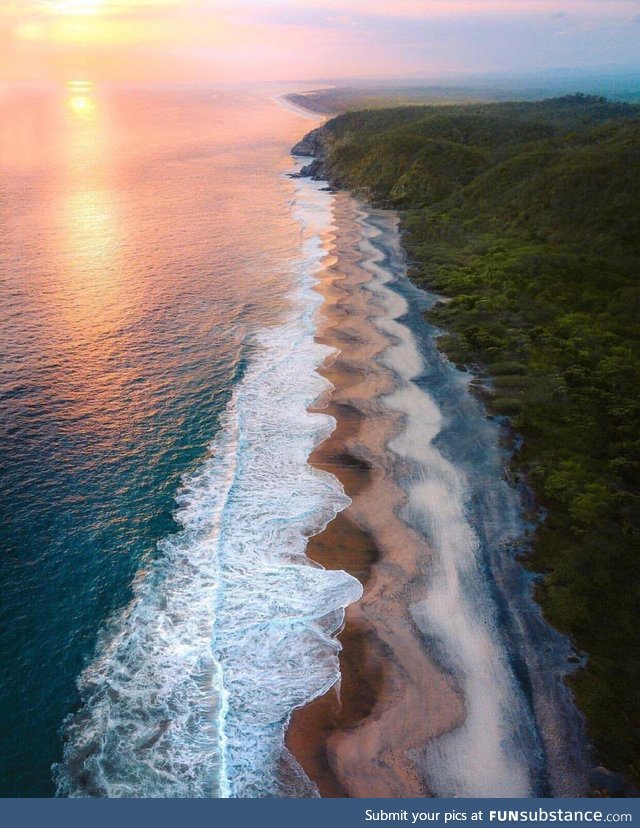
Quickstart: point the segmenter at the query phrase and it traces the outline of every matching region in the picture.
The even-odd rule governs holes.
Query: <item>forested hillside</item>
[[[442,348],[458,363],[480,366],[488,378],[493,412],[508,416],[525,443],[513,461],[520,473],[527,475],[548,515],[537,531],[529,566],[545,575],[537,591],[549,622],[571,635],[577,647],[588,654],[588,664],[571,682],[602,762],[639,783],[640,763],[639,530],[640,428],[640,107],[580,95],[540,102],[438,107],[419,106],[343,114],[329,122],[320,133],[325,175],[378,204],[399,208],[414,279],[452,299],[433,309],[429,318],[443,329]]]

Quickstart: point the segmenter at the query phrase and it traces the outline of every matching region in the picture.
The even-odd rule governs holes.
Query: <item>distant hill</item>
[[[409,78],[402,81],[375,81],[345,82],[304,93],[292,93],[287,96],[292,102],[317,112],[327,114],[337,114],[351,111],[413,105],[450,105],[472,103],[524,101],[532,101],[571,94],[578,88],[595,97],[606,96],[612,101],[640,103],[640,71],[607,71],[590,73],[559,69],[525,75],[492,74],[431,79]]]
[[[478,366],[487,374],[491,410],[507,417],[525,440],[513,463],[534,487],[548,515],[536,534],[530,565],[546,575],[537,592],[549,621],[572,637],[577,647],[588,654],[588,664],[571,682],[602,762],[640,782],[640,659],[638,611],[640,591],[640,106],[592,96],[572,95],[543,101],[442,106],[412,106],[347,113],[331,120],[318,134],[324,176],[378,204],[400,209],[405,243],[415,280],[452,298],[434,309],[429,317],[445,331],[440,344],[454,361]]]

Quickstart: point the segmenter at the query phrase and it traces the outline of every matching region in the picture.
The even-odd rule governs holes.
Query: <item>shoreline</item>
[[[627,298],[633,290],[633,247],[624,215],[633,213],[633,189],[623,171],[633,153],[635,133],[619,132],[633,111],[605,100],[577,94],[528,104],[506,102],[496,107],[406,110],[388,103],[378,112],[347,112],[306,136],[291,152],[315,156],[306,173],[360,195],[372,204],[398,207],[414,292],[401,270],[394,288],[413,304],[408,322],[427,362],[448,362],[450,375],[464,375],[484,417],[502,434],[503,475],[521,502],[513,512],[524,530],[500,547],[480,525],[477,535],[504,648],[539,732],[541,795],[582,792],[632,796],[638,791],[638,751],[627,727],[637,709],[633,614],[638,588],[633,569],[637,487],[627,441],[638,362]],[[469,482],[482,477],[479,463],[461,455],[448,439],[455,414],[449,406],[433,444]],[[582,221],[584,187],[598,191],[602,168],[620,185],[602,192],[601,207]],[[442,371],[429,370],[421,387],[441,410]],[[494,148],[479,166],[458,177],[451,159],[480,159],[489,141]],[[566,180],[566,199],[545,201],[549,180]],[[478,529],[476,503],[483,501],[483,491],[473,485],[470,527]],[[533,140],[529,120],[533,113],[541,131],[556,136],[553,153],[544,134]],[[614,584],[620,599],[611,604],[600,584]],[[425,606],[424,633],[432,629],[429,606]],[[445,148],[432,144],[446,134],[453,143]],[[580,135],[577,144],[562,143],[561,135]],[[513,133],[503,133],[504,118],[513,120]],[[597,451],[591,450],[594,434],[604,435]],[[417,423],[426,423],[414,394]],[[459,118],[467,119],[469,131],[459,131]],[[598,223],[598,234],[589,233],[590,222]],[[433,521],[424,527],[431,541]],[[480,443],[486,428],[475,428]],[[424,300],[422,317],[414,310]],[[505,513],[493,510],[502,524]]]
[[[586,792],[583,735],[569,697],[560,675],[550,678],[534,671],[560,670],[567,641],[545,623],[532,597],[528,577],[514,556],[485,538],[482,522],[493,519],[491,513],[477,515],[483,537],[483,564],[491,573],[486,584],[478,583],[494,626],[494,646],[505,651],[476,670],[473,688],[464,686],[470,677],[456,668],[434,633],[427,595],[434,587],[432,568],[438,563],[426,541],[424,528],[407,519],[418,459],[402,458],[401,444],[412,427],[402,405],[394,406],[411,388],[420,395],[423,380],[411,380],[409,340],[388,366],[381,354],[397,350],[404,336],[433,336],[417,324],[427,298],[411,283],[373,289],[374,273],[399,262],[380,262],[380,255],[404,261],[394,214],[359,205],[345,190],[334,193],[334,225],[324,240],[327,257],[316,288],[324,300],[317,340],[340,351],[320,372],[335,386],[332,395],[317,408],[337,419],[336,429],[308,460],[312,465],[331,472],[340,480],[353,503],[319,535],[310,539],[307,555],[328,569],[344,569],[364,583],[364,599],[347,608],[341,639],[341,682],[326,694],[293,713],[285,742],[324,797],[420,797],[433,795],[429,782],[435,781],[435,795],[512,795],[575,796]],[[520,767],[501,788],[497,779],[508,766],[496,729],[488,738],[495,748],[484,779],[469,764],[458,781],[447,775],[465,753],[465,739],[475,739],[475,765],[484,762],[483,732],[478,731],[478,693],[500,696],[505,681],[511,682],[518,696],[511,740],[520,745]],[[466,381],[439,356],[433,339],[430,348],[440,366],[421,366],[439,382],[444,374],[464,384],[460,401],[479,407]],[[473,440],[496,442],[486,449],[491,458],[498,451],[495,423],[477,435],[477,410],[465,425]],[[384,291],[411,316],[407,324],[394,322],[404,312],[385,309],[381,296]],[[499,678],[501,659],[508,658],[507,677]],[[375,235],[383,235],[381,248],[370,244]],[[442,776],[432,768],[439,763],[448,767]],[[514,503],[503,492],[504,504],[514,511]],[[494,486],[505,484],[493,468]],[[487,677],[486,667],[497,672],[494,679]]]
[[[355,202],[347,193],[335,194],[335,227],[328,243],[328,261],[315,289],[324,297],[318,341],[338,349],[340,353],[320,371],[335,387],[330,399],[321,410],[336,417],[336,430],[310,457],[311,464],[336,475],[353,501],[321,534],[310,539],[306,555],[329,569],[343,568],[360,579],[365,589],[363,600],[347,607],[342,642],[340,686],[293,713],[285,743],[324,796],[429,796],[423,777],[408,756],[410,751],[461,723],[464,709],[455,683],[431,659],[410,615],[410,603],[424,596],[419,569],[430,553],[423,538],[397,516],[406,496],[395,484],[391,468],[395,462],[386,445],[402,427],[402,417],[380,404],[380,398],[394,391],[394,373],[378,360],[390,342],[377,328],[372,320],[384,313],[366,287],[373,277],[363,266],[364,255],[358,251],[363,229]],[[425,700],[432,711],[427,720],[422,714]]]

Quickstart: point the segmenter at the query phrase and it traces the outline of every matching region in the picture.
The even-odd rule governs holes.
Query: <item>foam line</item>
[[[424,360],[412,331],[401,319],[408,311],[407,299],[388,285],[397,278],[375,241],[381,230],[363,221],[365,263],[373,278],[367,285],[384,311],[373,321],[391,340],[381,358],[396,376],[396,390],[382,400],[388,407],[404,415],[402,430],[388,445],[411,472],[400,483],[407,493],[407,504],[402,513],[407,522],[425,534],[434,555],[428,571],[428,598],[412,604],[411,611],[415,622],[443,664],[460,682],[467,714],[461,726],[426,745],[423,763],[429,787],[436,796],[491,797],[532,795],[542,755],[532,715],[509,662],[482,559],[479,540],[468,513],[472,493],[463,469],[448,461],[436,444],[443,427],[443,414],[428,390],[415,381],[425,372]]]
[[[287,320],[255,335],[252,361],[235,389],[222,426],[201,469],[183,483],[175,516],[183,530],[159,544],[158,557],[136,583],[134,600],[104,634],[96,657],[79,679],[83,708],[65,723],[64,761],[53,769],[59,794],[73,796],[234,797],[279,796],[317,796],[317,790],[284,746],[284,731],[292,710],[328,690],[339,678],[339,644],[333,636],[343,623],[345,606],[361,597],[360,583],[342,571],[326,571],[304,555],[308,536],[319,531],[350,502],[336,478],[307,464],[311,451],[336,426],[332,417],[306,410],[331,385],[315,371],[332,350],[313,341],[320,296],[312,289],[324,255],[320,234],[330,226],[332,198],[316,183],[300,178],[292,210],[301,227],[302,258],[291,265],[294,288]]]

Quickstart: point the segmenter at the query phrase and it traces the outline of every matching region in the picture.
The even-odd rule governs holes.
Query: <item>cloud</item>
[[[302,8],[312,10],[317,13],[330,10],[350,16],[396,18],[407,18],[419,20],[458,18],[478,18],[490,16],[517,17],[534,15],[545,16],[556,13],[565,13],[570,10],[572,14],[601,17],[611,17],[628,16],[630,5],[637,5],[637,0],[567,0],[556,0],[273,0],[261,3],[254,3],[249,0],[236,0],[236,6],[253,7],[259,6],[263,14],[275,13],[279,16]]]
[[[516,71],[535,67],[604,63],[612,53],[629,63],[637,62],[637,26],[628,23],[639,8],[638,0],[367,0],[22,0],[12,3],[0,0],[0,76],[47,74],[41,67],[55,58],[56,66],[91,66],[92,76],[145,77],[176,77],[261,79],[376,76],[455,71]]]

